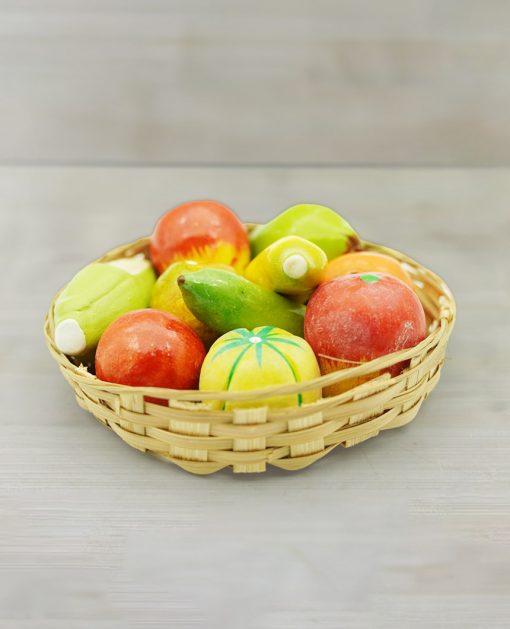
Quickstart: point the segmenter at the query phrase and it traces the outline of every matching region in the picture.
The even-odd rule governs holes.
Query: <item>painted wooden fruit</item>
[[[320,285],[309,300],[305,317],[305,337],[317,355],[323,374],[357,365],[384,355],[414,346],[423,340],[427,333],[424,309],[415,292],[397,278],[386,274],[376,273],[372,274],[357,274],[342,276]],[[325,394],[330,395],[340,393],[379,375],[379,371],[360,378],[349,379],[327,388]],[[393,376],[398,375],[407,364],[400,363],[386,370]]]
[[[93,353],[101,336],[111,322],[127,312],[148,306],[152,289],[156,279],[154,271],[149,262],[141,253],[129,258],[122,258],[108,262],[95,262],[88,265],[75,275],[59,295],[56,301],[54,311],[55,341],[57,348],[65,354],[77,356],[89,356]]]
[[[173,262],[179,260],[193,260],[199,262],[226,264],[241,272],[248,263],[250,256],[250,248],[246,228],[232,211],[227,206],[215,201],[202,200],[185,203],[174,208],[161,217],[156,226],[150,240],[150,255],[157,272],[161,273]]]
[[[206,353],[203,343],[194,331],[187,325],[171,314],[153,309],[144,309],[128,313],[120,317],[109,326],[99,341],[96,354],[96,374],[98,378],[105,381],[134,386],[160,387],[178,389],[192,389],[197,387],[202,363]]]
[[[253,256],[257,256],[264,249],[281,238],[292,235],[299,236],[312,242],[322,249],[330,260],[349,251],[358,249],[360,242],[357,234],[347,221],[333,210],[325,206],[314,204],[299,204],[289,208],[264,225],[257,226],[250,234],[250,240]]]
[[[281,384],[290,384],[315,378],[320,375],[319,366],[312,350],[306,341],[282,329],[270,326],[263,326],[250,330],[243,328],[233,330],[220,337],[209,350],[202,367],[199,388],[204,391],[246,391]],[[315,401],[321,397],[320,389],[296,394],[256,400],[228,402],[212,402],[214,408],[229,408],[264,406],[277,407],[297,406]]]
[[[245,270],[245,277],[256,284],[282,294],[301,297],[308,295],[319,283],[327,263],[327,257],[324,251],[310,241],[298,236],[289,236],[280,239],[267,247],[252,260]]]
[[[195,316],[190,310],[185,302],[177,281],[178,277],[183,274],[209,268],[223,269],[232,272],[233,268],[226,265],[214,265],[192,261],[179,261],[171,264],[157,280],[152,292],[151,302],[150,304],[152,308],[161,310],[172,313],[193,329],[207,346],[210,346],[215,339],[219,337],[219,333],[213,330]]]
[[[386,273],[400,279],[414,290],[414,285],[410,276],[400,263],[396,260],[387,255],[376,252],[368,251],[359,251],[345,254],[336,258],[328,263],[321,277],[321,282],[325,282],[343,275],[358,273]]]
[[[294,334],[303,336],[303,328],[305,307],[300,304],[246,279],[237,274],[218,269],[209,268],[182,275],[177,280],[186,304],[196,317],[218,332],[223,333],[242,327],[252,328],[260,326],[278,326]]]

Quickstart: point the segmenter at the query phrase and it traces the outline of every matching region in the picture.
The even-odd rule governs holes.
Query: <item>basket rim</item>
[[[413,347],[382,356],[361,364],[304,381],[287,385],[273,385],[241,392],[223,391],[201,391],[194,389],[179,389],[133,386],[112,383],[101,380],[87,370],[83,365],[77,366],[64,354],[56,348],[53,336],[53,311],[56,299],[65,285],[54,295],[44,320],[44,331],[46,343],[51,353],[61,369],[71,373],[73,379],[78,383],[95,387],[112,394],[131,393],[168,400],[175,400],[191,402],[202,402],[217,400],[247,402],[255,398],[258,400],[279,395],[291,395],[314,389],[323,388],[353,377],[361,376],[381,370],[397,363],[434,350],[442,340],[447,341],[454,326],[456,315],[456,304],[452,293],[445,281],[438,275],[414,259],[399,251],[370,241],[361,240],[362,249],[377,251],[405,263],[419,290],[419,283],[428,283],[438,294],[437,299],[433,306],[439,311],[437,317],[431,317],[433,328],[422,342]],[[343,400],[348,400],[381,382],[395,384],[408,377],[414,367],[408,367],[398,375],[392,377],[387,373],[355,387],[343,393],[321,399],[336,403]],[[94,261],[104,261],[114,259],[122,255],[133,255],[147,248],[150,239],[146,236],[108,251]],[[313,406],[317,407],[318,402],[301,405],[308,408]],[[425,308],[423,301],[424,294],[417,294]],[[249,229],[254,224],[247,223]]]

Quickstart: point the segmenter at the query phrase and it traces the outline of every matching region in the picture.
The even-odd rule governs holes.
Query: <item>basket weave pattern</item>
[[[53,315],[54,300],[45,318],[46,342],[62,373],[73,389],[79,405],[93,415],[131,446],[170,461],[195,474],[209,474],[230,466],[236,472],[263,472],[269,464],[288,470],[304,468],[325,455],[338,445],[349,447],[375,436],[381,431],[406,425],[415,417],[422,403],[438,382],[444,360],[447,342],[455,321],[455,304],[452,294],[441,278],[402,253],[365,241],[363,248],[389,255],[404,263],[414,282],[429,322],[429,336],[415,347],[305,382],[244,392],[204,392],[124,386],[100,381],[84,367],[73,364],[54,344]],[[312,404],[283,409],[273,409],[265,407],[212,411],[207,400],[258,400],[278,395],[288,395],[332,385],[353,377],[376,372],[404,360],[410,360],[409,368],[396,377],[384,374],[338,395],[324,398]],[[112,250],[99,260],[106,261],[147,251],[148,238]],[[144,396],[168,399],[168,407],[146,402]]]

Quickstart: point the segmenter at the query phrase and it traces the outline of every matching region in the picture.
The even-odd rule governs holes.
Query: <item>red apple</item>
[[[320,285],[313,294],[307,306],[304,328],[305,338],[312,347],[318,357],[322,373],[328,373],[353,366],[399,350],[415,346],[425,338],[427,333],[424,309],[416,294],[401,280],[384,273],[363,273],[342,276]],[[340,393],[377,376],[382,372],[377,372],[362,377],[341,382],[326,389],[327,395]],[[400,363],[385,370],[392,375],[398,375],[408,364]]]
[[[178,389],[192,389],[197,387],[202,363],[206,353],[203,343],[195,332],[187,325],[171,314],[153,309],[144,309],[130,312],[116,319],[104,332],[97,347],[96,356],[96,374],[99,379],[115,383],[136,386],[160,387]],[[159,403],[167,401],[150,398],[146,400]]]
[[[250,259],[250,248],[246,228],[232,211],[226,206],[216,201],[193,201],[177,206],[161,217],[156,226],[150,241],[150,256],[158,273],[162,273],[172,262],[180,260],[193,260],[199,262],[230,265],[240,272],[244,269]]]

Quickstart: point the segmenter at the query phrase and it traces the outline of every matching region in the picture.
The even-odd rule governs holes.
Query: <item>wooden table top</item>
[[[0,315],[1,350],[0,359],[0,626],[12,628],[91,629],[168,627],[334,629],[341,627],[507,627],[510,615],[510,395],[509,391],[510,317],[510,169],[154,168],[4,168],[0,168],[0,227],[3,299]],[[295,202],[316,201],[338,209],[365,238],[404,251],[443,276],[457,299],[458,315],[441,381],[412,423],[346,450],[339,448],[306,470],[293,474],[273,469],[259,476],[233,476],[228,470],[209,477],[196,477],[132,449],[79,408],[43,343],[43,316],[53,294],[83,265],[112,247],[149,233],[163,211],[185,199],[214,197],[232,206],[244,220],[265,221]]]

